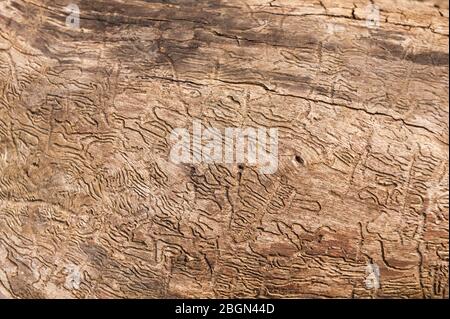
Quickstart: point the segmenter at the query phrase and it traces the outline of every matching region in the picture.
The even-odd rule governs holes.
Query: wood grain
[[[162,298],[227,297],[272,298],[448,298],[449,199],[448,102],[448,1],[374,1],[381,11],[379,27],[367,27],[366,1],[218,0],[79,1],[80,29],[69,28],[66,23],[68,1],[26,0],[0,0],[0,293],[9,298]],[[262,175],[254,166],[217,164],[176,165],[169,161],[171,129],[190,126],[194,118],[211,127],[276,127],[279,131],[279,168],[275,175]],[[367,287],[368,265],[380,267],[379,287]]]

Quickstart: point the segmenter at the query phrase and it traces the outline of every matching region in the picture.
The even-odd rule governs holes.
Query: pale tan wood
[[[80,1],[80,30],[65,26],[69,1],[0,0],[0,293],[10,298],[260,297],[427,298],[448,298],[448,7],[447,1],[374,1],[380,12],[379,27],[367,27],[367,1],[254,0]],[[249,126],[279,128],[280,167],[275,175],[262,175],[250,165],[175,165],[169,161],[169,134],[174,127],[189,127],[194,119],[201,119],[203,124],[219,128]],[[373,264],[380,270],[378,289],[366,285]]]

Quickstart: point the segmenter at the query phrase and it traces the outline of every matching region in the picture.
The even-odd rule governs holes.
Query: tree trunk
[[[0,295],[10,298],[304,297],[382,298],[393,297],[448,298],[449,205],[448,96],[448,1],[381,1],[245,0],[151,0],[145,1],[89,0],[76,2],[41,0],[4,0],[0,2]],[[262,174],[260,162],[175,163],[169,155],[175,143],[170,137],[175,128],[187,128],[191,138],[197,122],[203,130],[215,128],[221,138],[226,128],[278,130],[277,171]]]

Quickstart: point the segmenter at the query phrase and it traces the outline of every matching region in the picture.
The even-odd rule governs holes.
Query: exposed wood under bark
[[[80,30],[66,26],[68,1],[2,0],[0,4],[0,293],[10,298],[223,297],[434,297],[448,297],[448,42],[448,1],[374,1],[381,11],[379,27],[367,27],[367,1],[221,0],[123,1],[80,1]],[[274,127],[279,129],[279,170],[273,175],[263,175],[252,165],[176,165],[169,161],[170,131],[177,127],[190,127],[194,118],[211,127]],[[380,287],[366,285],[378,266]]]

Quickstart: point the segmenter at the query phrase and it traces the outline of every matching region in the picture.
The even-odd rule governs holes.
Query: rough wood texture
[[[9,298],[56,297],[96,298],[185,297],[405,297],[448,298],[449,193],[448,172],[448,1],[374,1],[380,9],[380,27],[367,28],[365,12],[367,1],[217,0],[80,1],[80,30],[65,26],[67,1],[25,0],[0,0],[0,294]],[[170,131],[176,127],[189,127],[194,118],[213,127],[256,126],[279,128],[279,169],[275,175],[263,175],[249,165],[175,165],[168,160]],[[380,288],[366,286],[369,265],[379,266]]]

